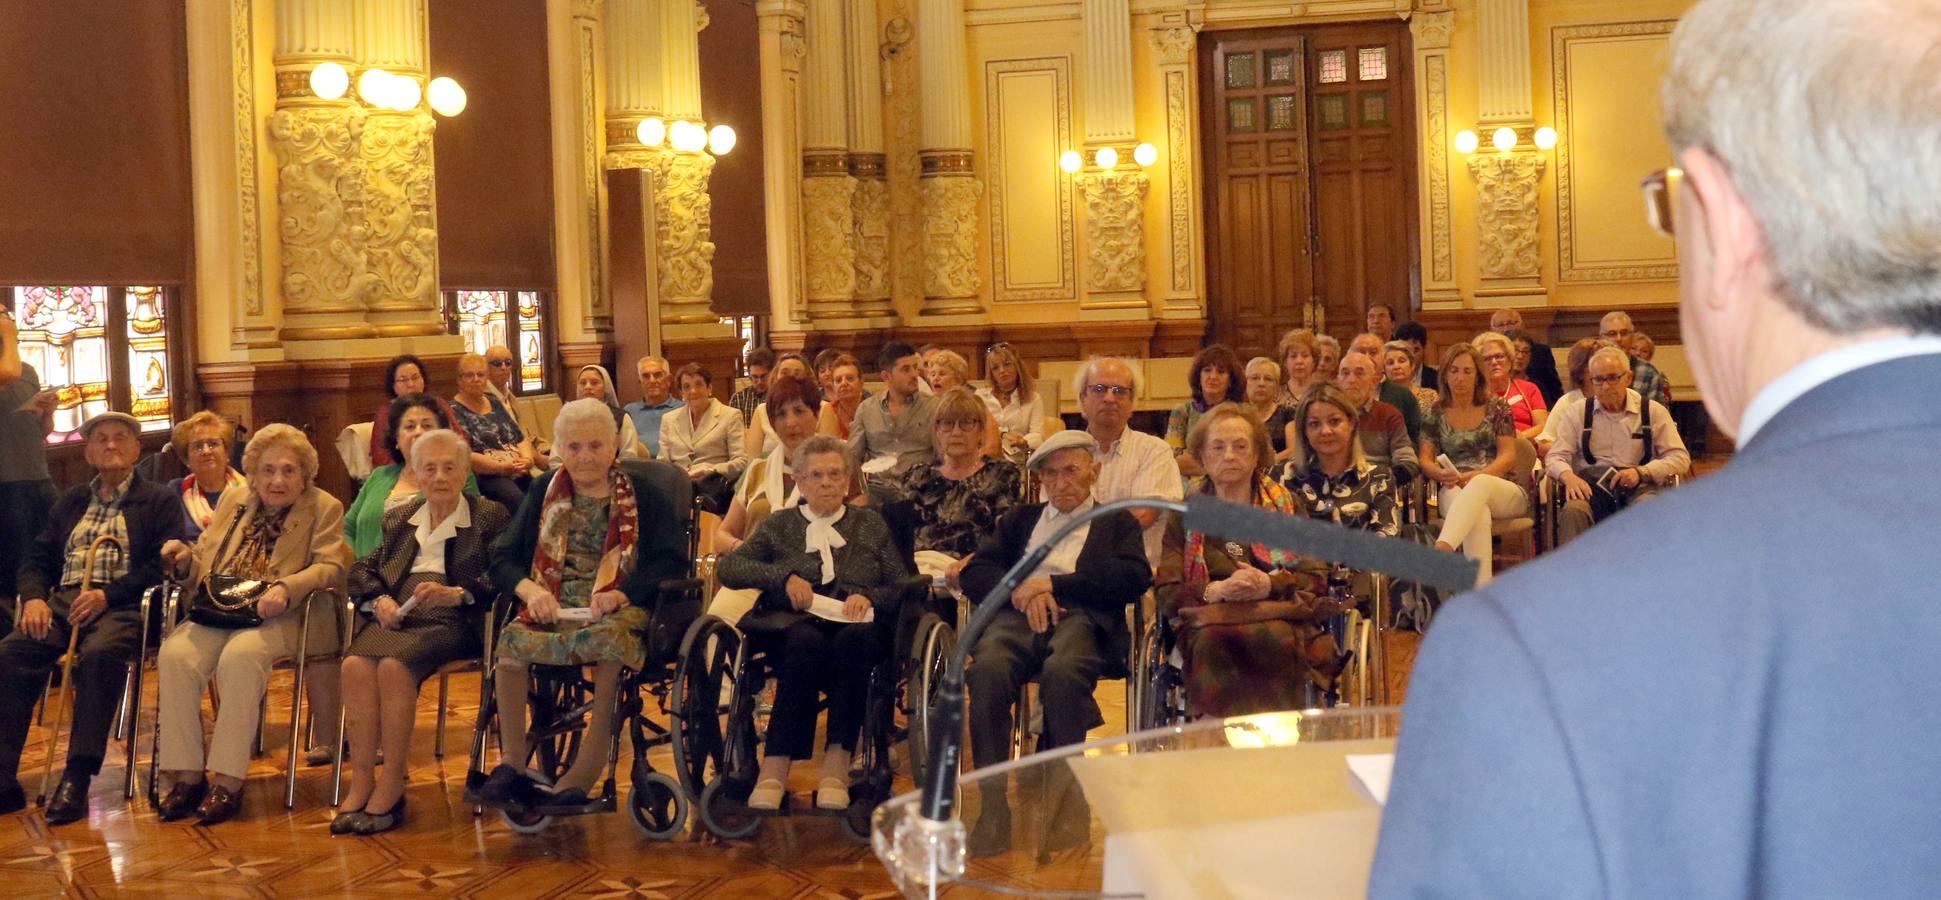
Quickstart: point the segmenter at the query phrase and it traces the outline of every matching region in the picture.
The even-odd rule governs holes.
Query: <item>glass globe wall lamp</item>
[[[467,105],[467,94],[456,80],[448,76],[440,76],[423,85],[414,77],[395,74],[381,68],[369,68],[360,73],[356,80],[357,98],[370,107],[406,112],[416,109],[423,103],[440,116],[451,117],[459,115]],[[309,85],[314,95],[323,100],[335,100],[344,97],[352,86],[349,71],[338,62],[324,62],[313,68],[309,77]]]
[[[1495,129],[1489,136],[1490,146],[1499,152],[1508,152],[1516,148],[1520,139],[1515,129],[1506,126]],[[1464,130],[1455,136],[1455,149],[1466,156],[1478,152],[1482,143],[1482,138],[1476,131]],[[1539,150],[1548,151],[1555,147],[1559,139],[1558,131],[1549,126],[1536,128],[1532,136],[1532,142]]]
[[[1121,161],[1119,153],[1114,147],[1101,147],[1094,152],[1092,161],[1101,170],[1110,171],[1116,169]],[[1152,143],[1139,143],[1131,153],[1132,161],[1140,168],[1151,167],[1157,160],[1157,149]],[[1066,150],[1059,156],[1058,163],[1060,170],[1073,175],[1083,169],[1085,162],[1084,156],[1079,150]]]
[[[678,152],[697,153],[705,150],[716,156],[724,156],[733,150],[737,142],[736,130],[726,124],[717,124],[709,128],[702,123],[685,120],[666,121],[658,117],[648,117],[640,122],[636,129],[636,137],[643,146],[657,148],[665,145]]]

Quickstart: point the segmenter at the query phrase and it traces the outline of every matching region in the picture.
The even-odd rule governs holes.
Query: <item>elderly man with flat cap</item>
[[[139,423],[128,414],[106,411],[81,426],[85,457],[97,474],[89,483],[68,489],[57,501],[43,529],[28,547],[17,577],[23,607],[18,628],[0,642],[0,685],[11,686],[0,692],[0,814],[24,808],[26,797],[15,776],[39,686],[66,649],[71,629],[82,629],[76,647],[73,721],[65,771],[46,812],[49,825],[65,824],[86,817],[89,781],[99,770],[129,661],[137,654],[142,626],[139,611],[141,595],[161,580],[160,548],[184,527],[175,496],[164,484],[142,478],[134,469],[140,454]],[[122,553],[103,545],[89,569],[88,550],[104,535],[122,542]]]
[[[1011,709],[1033,674],[1039,677],[1044,728],[1040,751],[1083,741],[1088,730],[1104,722],[1092,694],[1100,677],[1123,662],[1128,650],[1125,611],[1150,586],[1151,576],[1140,523],[1130,512],[1118,511],[1082,526],[1058,544],[1004,602],[1009,603],[977,641],[968,670],[973,761],[980,767],[1008,759],[1013,719]],[[1092,493],[1098,474],[1095,438],[1083,431],[1067,430],[1050,435],[1026,462],[1039,475],[1049,502],[1018,505],[999,519],[997,527],[962,570],[959,580],[968,597],[979,603],[1028,549],[1049,540],[1056,531],[1098,505]],[[1009,833],[1008,809],[1000,789],[986,797],[971,845],[994,850]]]

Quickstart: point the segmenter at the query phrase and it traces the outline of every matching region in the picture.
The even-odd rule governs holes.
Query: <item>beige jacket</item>
[[[294,502],[272,556],[271,565],[291,598],[287,616],[301,618],[303,600],[318,590],[333,589],[344,592],[346,575],[354,556],[344,537],[344,510],[340,501],[312,485]],[[194,546],[185,582],[191,591],[209,571],[221,571],[218,556],[234,525],[235,537],[227,542],[231,554],[260,504],[252,490],[232,490],[224,494],[209,525]],[[322,616],[325,610],[320,606],[313,615],[310,651],[321,652],[335,649],[337,615]]]

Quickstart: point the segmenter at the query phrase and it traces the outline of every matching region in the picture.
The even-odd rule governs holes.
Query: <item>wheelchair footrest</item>
[[[617,809],[617,800],[612,794],[591,798],[583,803],[558,805],[550,804],[522,804],[514,802],[493,802],[478,796],[474,789],[468,788],[463,797],[464,803],[524,816],[568,817],[612,812]]]

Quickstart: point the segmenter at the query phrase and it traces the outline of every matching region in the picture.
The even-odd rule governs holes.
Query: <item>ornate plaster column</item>
[[[1481,283],[1476,295],[1482,306],[1542,306],[1547,299],[1541,284],[1539,257],[1539,194],[1545,159],[1532,140],[1534,125],[1530,67],[1529,0],[1480,0],[1478,11],[1482,46],[1479,87],[1480,130],[1487,148],[1472,155],[1468,166],[1478,185],[1481,256]],[[1487,147],[1490,133],[1507,126],[1518,134],[1517,146],[1507,151],[1496,151]]]
[[[806,13],[805,110],[803,121],[802,193],[808,311],[813,319],[851,318],[856,284],[856,248],[852,200],[855,183],[847,168],[849,126],[848,119],[845,18],[844,0],[808,0]]]
[[[890,204],[882,113],[885,85],[882,79],[877,4],[872,0],[846,0],[845,35],[848,47],[847,85],[849,153],[846,166],[854,182],[851,213],[855,237],[855,311],[858,316],[885,317],[892,316],[890,268]]]
[[[609,168],[642,168],[650,158],[638,137],[638,127],[645,118],[664,116],[664,62],[662,56],[662,19],[657,0],[606,0],[604,20],[606,76],[605,133]]]
[[[548,0],[548,57],[552,138],[555,249],[558,261],[558,307],[561,312],[561,362],[601,361],[600,343],[612,340],[613,316],[607,274],[607,196],[603,172],[604,138],[602,123],[602,47],[604,43],[600,0]]]
[[[1195,158],[1197,153],[1196,32],[1183,13],[1168,14],[1161,25],[1148,33],[1148,41],[1156,57],[1165,105],[1166,132],[1163,146],[1167,195],[1168,274],[1161,313],[1163,318],[1201,319],[1205,316],[1199,226],[1200,221]]]
[[[713,283],[712,262],[715,246],[711,239],[711,198],[707,190],[714,160],[705,150],[679,151],[671,149],[660,158],[654,200],[658,246],[657,264],[661,322],[666,326],[714,323],[717,319],[710,307]],[[690,0],[661,0],[661,15],[663,74],[663,110],[669,121],[682,120],[702,124],[697,33],[708,24],[698,5]]]
[[[275,18],[276,107],[269,117],[268,134],[277,159],[274,188],[279,199],[280,271],[277,276],[286,311],[279,338],[290,342],[368,338],[377,333],[364,317],[379,284],[367,264],[365,249],[368,237],[364,207],[366,165],[360,150],[368,114],[356,100],[354,88],[339,99],[325,101],[311,92],[309,74],[319,63],[334,62],[355,71],[354,0],[278,0]]]
[[[1457,283],[1451,202],[1450,164],[1453,132],[1448,113],[1449,50],[1455,14],[1447,8],[1445,0],[1431,0],[1423,5],[1437,8],[1417,11],[1409,22],[1414,39],[1419,144],[1420,152],[1419,220],[1423,229],[1420,264],[1423,280],[1422,304],[1424,309],[1460,308],[1462,299]]]
[[[977,315],[983,312],[978,296],[981,286],[977,254],[978,201],[984,188],[974,175],[973,163],[964,0],[919,0],[916,30],[921,90],[921,182],[924,248],[924,288],[923,315]]]
[[[1129,0],[1083,0],[1085,43],[1083,83],[1086,170],[1077,178],[1085,203],[1087,260],[1085,286],[1080,305],[1082,311],[1146,308],[1143,207],[1150,180],[1132,159],[1137,139],[1134,120]],[[1109,169],[1098,166],[1097,153],[1110,147],[1118,161]]]
[[[445,334],[438,278],[432,115],[422,102],[408,111],[370,108],[359,147],[364,173],[365,267],[375,283],[366,318],[380,337]],[[358,70],[378,67],[417,83],[421,96],[427,79],[428,51],[425,0],[353,0]]]
[[[189,4],[186,14],[192,179],[199,372],[206,390],[213,384],[205,372],[212,366],[248,372],[249,361],[279,358],[282,354],[278,331],[282,318],[280,247],[276,168],[279,159],[263,141],[262,116],[275,106],[272,21],[273,6],[258,4]],[[227,406],[225,412],[247,412],[246,405]]]
[[[764,167],[765,227],[768,249],[772,344],[800,346],[801,338],[788,335],[799,332],[807,319],[803,281],[804,246],[801,213],[800,103],[806,42],[803,32],[805,9],[802,0],[757,0],[761,77]]]

